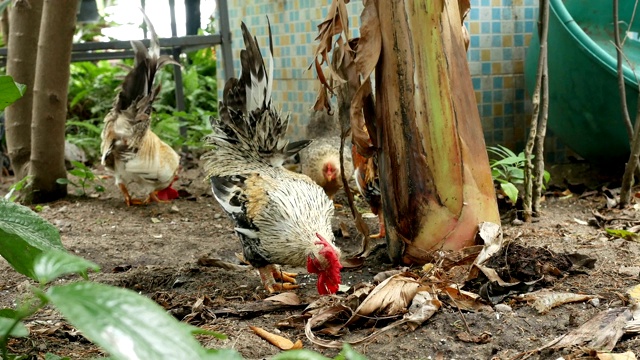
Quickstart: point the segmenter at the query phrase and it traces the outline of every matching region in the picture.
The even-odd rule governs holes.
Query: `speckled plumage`
[[[274,67],[266,68],[256,42],[243,23],[242,28],[245,46],[241,53],[243,70],[239,79],[230,79],[225,86],[224,96],[219,108],[220,118],[212,122],[213,132],[207,139],[213,150],[206,155],[205,171],[211,182],[214,196],[220,205],[235,222],[235,229],[241,241],[245,259],[255,267],[260,268],[274,264],[304,266],[311,259],[318,260],[323,272],[336,268],[338,284],[340,264],[330,264],[320,252],[326,247],[318,242],[318,234],[328,241],[329,245],[338,258],[340,253],[333,243],[334,238],[331,227],[333,205],[321,188],[306,176],[289,171],[282,167],[283,161],[308,145],[308,141],[289,143],[285,138],[289,117],[275,110],[271,102],[271,75]],[[268,63],[273,64],[271,48]]]

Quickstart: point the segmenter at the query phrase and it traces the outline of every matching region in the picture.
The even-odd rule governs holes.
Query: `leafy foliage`
[[[82,196],[86,196],[86,187],[93,183],[94,190],[97,192],[104,192],[105,190],[104,186],[101,184],[101,180],[94,174],[92,170],[81,162],[75,161],[71,161],[74,168],[68,172],[78,178],[77,183],[70,179],[66,178],[60,178],[56,180],[57,183],[62,184],[70,184],[77,188],[77,193]]]
[[[0,110],[4,110],[6,107],[20,98],[21,98],[26,90],[26,86],[22,84],[15,83],[11,76],[3,75],[5,76],[0,76]]]
[[[501,145],[493,147],[487,147],[488,152],[496,157],[490,160],[490,164],[492,176],[495,182],[497,182],[502,190],[514,205],[517,202],[519,193],[517,186],[524,184],[524,178],[525,174],[524,169],[526,165],[526,159],[523,151],[517,155],[509,149]],[[548,183],[550,176],[549,172],[544,171],[544,183]]]
[[[22,179],[10,186],[9,191],[6,195],[5,193],[4,199],[9,201],[14,202],[19,198],[19,194],[28,184],[32,176],[27,175]]]

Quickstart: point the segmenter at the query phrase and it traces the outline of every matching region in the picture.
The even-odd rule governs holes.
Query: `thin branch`
[[[629,160],[626,165],[622,181],[622,185],[620,195],[620,201],[619,206],[622,208],[626,207],[631,201],[631,188],[633,184],[633,175],[636,170],[639,158],[640,158],[640,89],[639,87],[638,101],[639,99],[635,122],[634,133]],[[617,2],[619,0],[613,0]]]
[[[540,7],[539,26],[540,52],[538,62],[536,81],[536,85],[532,99],[533,109],[533,116],[532,114],[529,136],[525,148],[525,156],[526,160],[525,169],[525,186],[523,208],[524,206],[524,220],[528,222],[531,221],[533,214],[533,207],[534,189],[533,185],[534,179],[534,166],[531,158],[537,141],[538,125],[541,114],[541,96],[543,81],[543,75],[547,58],[548,17],[549,8],[549,4],[548,0],[540,0]]]
[[[617,58],[617,77],[620,96],[620,102],[623,121],[627,131],[629,142],[632,143],[633,139],[633,126],[628,111],[626,99],[625,82],[623,70],[623,53],[620,40],[619,17],[618,13],[619,5],[619,0],[613,0],[613,14],[614,36]]]

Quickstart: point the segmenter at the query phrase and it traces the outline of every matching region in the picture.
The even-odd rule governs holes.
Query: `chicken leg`
[[[143,201],[139,199],[133,198],[131,196],[125,184],[120,182],[119,187],[120,189],[123,194],[125,200],[125,204],[128,206],[135,205],[139,205],[143,203]]]
[[[298,275],[294,273],[283,272],[275,265],[271,264],[263,267],[258,268],[262,282],[266,290],[270,293],[285,291],[299,288],[300,285],[297,285],[294,277]],[[276,280],[280,280],[283,282],[276,282]]]
[[[378,213],[379,225],[379,232],[376,234],[370,235],[370,238],[375,238],[373,239],[381,238],[385,238],[386,234],[385,224],[382,212],[381,211]]]

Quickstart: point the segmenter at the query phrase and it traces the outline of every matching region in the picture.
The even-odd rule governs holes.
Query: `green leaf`
[[[50,353],[46,353],[44,359],[47,360],[70,360],[70,358],[68,357],[61,357],[57,355]]]
[[[33,265],[37,257],[42,251],[57,250],[64,251],[58,230],[51,224],[37,215],[37,214],[28,208],[21,205],[10,202],[4,199],[0,199],[0,255],[6,259],[16,271],[29,277],[36,280],[36,277],[33,271]]]
[[[80,178],[84,178],[86,175],[86,171],[82,169],[76,169],[78,168],[69,170],[69,173],[75,176]]]
[[[75,168],[80,169],[87,171],[91,171],[84,163],[77,161],[71,161],[71,163]]]
[[[543,174],[543,178],[544,184],[547,184],[550,180],[550,174],[549,172],[545,170]]]
[[[213,336],[221,340],[223,340],[227,339],[227,336],[223,334],[216,332],[208,330],[203,329],[198,327],[193,327],[191,331],[192,335],[204,335]]]
[[[78,328],[87,337],[102,347],[115,359],[210,359],[213,355],[204,349],[191,334],[193,327],[179,322],[166,313],[164,309],[151,300],[130,290],[85,281],[66,285],[50,287],[46,293],[48,298],[71,324]]]
[[[47,283],[63,275],[75,273],[81,274],[87,280],[87,270],[90,269],[95,271],[99,271],[100,267],[96,264],[90,261],[64,251],[53,250],[51,251],[44,252],[36,258],[34,265],[34,272],[38,280],[42,284]]]
[[[13,318],[0,317],[0,338],[4,337],[7,335],[13,337],[25,337],[29,335],[29,332],[22,322],[15,323],[17,320]]]
[[[606,232],[610,235],[615,237],[620,238],[627,240],[636,241],[640,242],[640,236],[637,234],[633,232],[627,230],[619,229],[615,229],[605,228]]]
[[[280,353],[272,358],[272,360],[329,360],[331,359],[320,354],[310,350],[290,350]]]
[[[26,88],[24,85],[15,83],[11,76],[3,75],[5,76],[0,76],[0,111],[4,109],[11,104],[22,97]]]
[[[518,197],[518,190],[515,185],[509,182],[501,182],[500,185],[502,189],[509,198],[513,204],[516,204]]]
[[[358,353],[354,350],[352,348],[349,344],[345,343],[343,346],[343,349],[339,355],[336,359],[339,359],[341,355],[343,360],[366,360],[368,359],[364,356]]]
[[[57,180],[56,178],[56,183],[61,184],[69,184],[72,182],[69,179],[65,178],[58,178]]]

